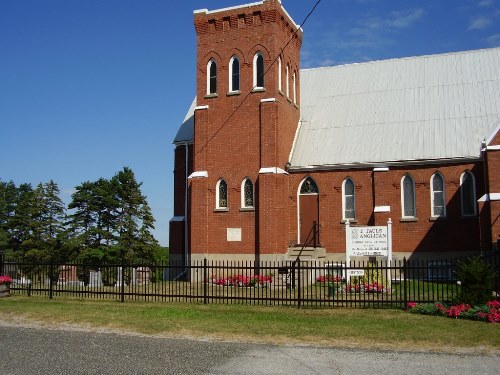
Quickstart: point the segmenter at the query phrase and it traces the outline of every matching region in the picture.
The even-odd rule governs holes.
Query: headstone
[[[117,270],[117,280],[115,286],[117,287],[121,287],[123,274],[123,269],[122,267],[118,267]]]
[[[150,268],[148,267],[139,267],[133,271],[135,271],[135,282],[138,284],[147,284],[149,283],[150,275]]]
[[[100,271],[96,271],[92,270],[90,271],[89,280],[89,286],[93,287],[97,287],[102,286],[102,275]]]

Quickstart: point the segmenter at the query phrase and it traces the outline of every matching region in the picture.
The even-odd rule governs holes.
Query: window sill
[[[341,219],[341,224],[345,224],[348,220],[349,222],[350,223],[356,223],[354,224],[358,223],[358,220],[356,219],[343,219],[342,221]]]
[[[418,218],[414,217],[404,217],[406,218],[402,218],[401,217],[400,222],[418,222]]]
[[[287,96],[287,101],[290,103],[292,103],[292,99],[288,97]]]
[[[209,94],[207,95],[203,98],[208,99],[217,98],[218,96],[218,94]]]
[[[284,96],[284,93],[280,90],[279,89],[279,94],[282,96]]]
[[[295,103],[293,104],[296,109],[299,109],[298,105]]]
[[[430,221],[446,221],[447,219],[447,217],[445,216],[438,216],[434,217],[430,217],[429,220]]]
[[[255,207],[242,207],[241,209],[240,207],[240,212],[253,212],[255,211]]]
[[[229,208],[216,208],[215,207],[214,212],[229,212]]]
[[[265,88],[261,87],[256,87],[252,89],[252,92],[265,92],[266,90]]]
[[[236,96],[241,94],[242,93],[238,90],[239,91],[231,91],[227,93],[227,96]]]

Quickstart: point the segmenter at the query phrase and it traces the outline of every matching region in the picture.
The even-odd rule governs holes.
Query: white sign
[[[350,269],[352,270],[347,270],[347,277],[351,277],[364,276],[364,270],[362,269]]]
[[[386,226],[373,226],[369,227],[350,227],[351,236],[350,241],[351,249],[350,256],[388,256],[388,235]]]
[[[227,228],[227,241],[241,241],[241,228]]]

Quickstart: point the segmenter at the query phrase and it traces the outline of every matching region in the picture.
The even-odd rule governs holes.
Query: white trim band
[[[260,168],[259,173],[260,174],[288,174],[286,171],[278,167],[262,167],[264,168]]]
[[[479,202],[496,201],[500,201],[500,193],[490,193],[482,196],[478,201]]]
[[[374,211],[376,213],[385,213],[390,212],[390,206],[375,206]]]
[[[199,178],[207,178],[208,176],[208,172],[206,171],[194,171],[188,178],[188,179]]]
[[[276,98],[268,98],[264,99],[261,99],[261,103],[268,102],[276,102]]]
[[[195,107],[195,110],[204,110],[209,108],[209,106],[207,105],[203,105]]]
[[[389,167],[375,167],[374,169],[373,167],[373,172],[385,172],[389,171]]]

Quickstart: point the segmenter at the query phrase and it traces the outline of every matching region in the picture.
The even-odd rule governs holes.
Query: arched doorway
[[[317,247],[320,243],[319,236],[319,190],[317,184],[311,177],[306,177],[299,186],[298,213],[298,220],[299,226],[298,241],[300,245]]]

